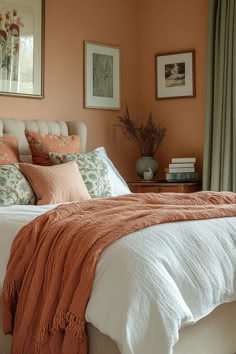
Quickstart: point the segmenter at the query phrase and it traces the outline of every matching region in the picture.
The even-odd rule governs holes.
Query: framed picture
[[[99,109],[120,110],[120,47],[85,41],[84,44],[84,107],[87,108]]]
[[[44,55],[44,0],[0,0],[0,95],[14,96],[36,98],[43,98],[43,77]]]
[[[178,98],[189,97],[196,97],[195,76],[195,52],[193,49],[188,51],[175,53],[157,54],[155,58],[156,74],[156,99]]]

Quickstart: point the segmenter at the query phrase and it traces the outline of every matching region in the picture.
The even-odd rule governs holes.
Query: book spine
[[[166,173],[165,175],[165,179],[168,181],[179,181],[198,180],[199,178],[199,176],[197,172],[191,172],[187,173]]]
[[[196,157],[192,157],[194,158],[173,158],[171,159],[171,163],[196,163]]]
[[[193,163],[170,163],[169,166],[169,168],[180,168],[184,167],[183,168],[193,167],[196,165]]]
[[[191,172],[195,172],[195,168],[194,167],[191,167],[187,168],[169,168],[169,173],[178,173]]]

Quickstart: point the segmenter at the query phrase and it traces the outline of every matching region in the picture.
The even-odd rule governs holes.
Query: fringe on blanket
[[[75,337],[76,338],[82,343],[86,340],[85,323],[85,321],[81,320],[77,315],[68,311],[60,310],[61,311],[57,311],[51,323],[47,323],[39,327],[38,332],[36,338],[36,348],[38,348],[47,342],[51,334],[55,333],[59,329],[67,331],[71,331]]]

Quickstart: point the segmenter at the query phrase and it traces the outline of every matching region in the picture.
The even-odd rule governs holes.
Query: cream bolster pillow
[[[41,166],[23,163],[19,164],[21,170],[26,177],[29,181],[37,197],[37,204],[39,205],[54,204],[66,202],[79,201],[83,201],[90,200],[91,198],[79,171],[76,161],[72,161],[61,165],[49,166]]]

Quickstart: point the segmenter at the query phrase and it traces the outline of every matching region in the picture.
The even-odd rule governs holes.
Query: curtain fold
[[[203,174],[203,189],[217,191],[231,191],[236,192],[236,93],[236,0],[209,0],[208,29],[207,68],[206,83],[206,109],[205,132],[204,151]]]

